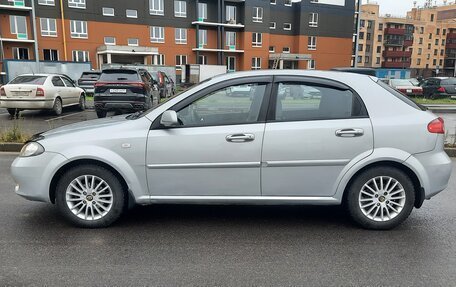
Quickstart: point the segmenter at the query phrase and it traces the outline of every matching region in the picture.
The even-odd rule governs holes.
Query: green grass
[[[411,99],[420,104],[446,104],[455,104],[456,106],[456,101],[455,99],[447,98],[436,99],[432,100],[433,99],[427,99],[420,97],[415,97]]]

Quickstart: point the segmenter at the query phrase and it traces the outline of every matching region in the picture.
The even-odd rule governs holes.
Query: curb
[[[20,152],[20,151],[22,148],[23,144],[21,143],[0,143],[0,152]],[[456,157],[456,148],[445,148],[445,152],[447,153],[449,157]]]

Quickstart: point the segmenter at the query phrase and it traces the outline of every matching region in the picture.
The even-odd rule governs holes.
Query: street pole
[[[35,43],[34,48],[35,56],[35,60],[37,67],[36,66],[38,74],[40,71],[39,54],[38,47],[37,28],[35,8],[35,1],[33,0],[31,1],[32,9],[32,19],[33,31],[33,35]]]
[[[360,27],[361,15],[361,1],[363,0],[358,0],[357,5],[357,12],[354,13],[357,14],[356,32],[355,37],[355,45],[354,50],[355,48],[355,56],[353,62],[353,67],[355,67],[355,69],[358,65],[357,60],[358,62],[358,58],[359,50],[358,52],[359,38]]]

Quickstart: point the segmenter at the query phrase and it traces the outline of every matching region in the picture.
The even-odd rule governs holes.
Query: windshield
[[[411,80],[399,79],[395,79],[391,80],[391,85],[395,87],[400,86],[413,86],[413,84],[409,81]]]
[[[81,76],[81,78],[86,79],[98,79],[100,78],[100,74],[98,73],[83,73]]]
[[[137,72],[133,70],[106,70],[102,72],[102,74],[99,79],[101,82],[120,81],[138,81],[140,80]]]
[[[18,76],[9,83],[10,84],[26,84],[39,85],[43,85],[46,80],[47,77],[45,76]]]

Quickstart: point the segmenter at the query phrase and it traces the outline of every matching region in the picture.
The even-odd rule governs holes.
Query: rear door
[[[52,84],[55,88],[55,94],[53,95],[48,95],[53,97],[55,97],[53,98],[60,97],[62,100],[62,104],[65,105],[67,104],[66,95],[65,96],[66,91],[66,87],[62,79],[58,76],[53,76],[51,80]]]
[[[65,77],[61,77],[61,78],[65,85],[65,101],[64,99],[65,105],[69,105],[78,103],[79,101],[80,94],[78,89],[76,89],[72,81]]]
[[[343,170],[349,163],[356,161],[369,155],[373,149],[373,136],[371,123],[365,107],[358,95],[345,85],[327,80],[303,77],[281,77],[275,77],[274,91],[266,125],[262,156],[262,196],[287,196],[328,197],[335,194],[339,178]]]

